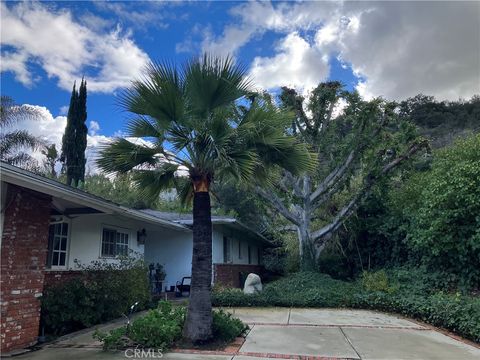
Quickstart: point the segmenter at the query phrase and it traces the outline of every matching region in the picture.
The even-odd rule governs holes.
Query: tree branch
[[[300,225],[300,219],[286,207],[281,199],[277,195],[272,192],[268,192],[258,186],[255,187],[255,192],[260,196],[266,200],[282,215],[289,221],[295,225]]]
[[[297,178],[294,177],[289,171],[285,170],[283,172],[283,180],[284,180],[289,183],[293,190],[294,195],[301,198],[305,196],[302,190],[299,185],[299,183],[301,179]]]
[[[347,157],[342,166],[338,167],[334,170],[322,181],[314,192],[310,196],[310,200],[312,204],[313,204],[333,186],[339,180],[340,180],[349,168],[355,158],[356,152],[355,150],[352,150]],[[315,206],[316,209],[319,206]]]
[[[325,194],[331,187],[336,185],[342,178],[353,163],[359,153],[364,150],[368,143],[363,142],[358,145],[355,149],[351,151],[347,157],[342,165],[331,172],[317,188],[311,196],[310,200],[313,205],[314,203],[314,208],[318,208],[324,200],[317,202],[322,197],[323,200]],[[370,138],[375,138],[380,132],[386,123],[386,116],[383,116],[379,122],[379,125],[371,135]],[[359,134],[363,133],[367,124],[365,120],[360,127]],[[326,198],[329,198],[328,193]]]
[[[405,153],[399,156],[387,164],[383,166],[378,174],[370,173],[366,178],[365,184],[363,188],[348,204],[344,206],[329,224],[316,231],[312,232],[312,240],[319,245],[323,244],[343,223],[357,206],[360,201],[367,195],[375,183],[382,177],[387,174],[403,162],[408,159],[421,149],[426,146],[426,142],[415,142],[409,146]]]

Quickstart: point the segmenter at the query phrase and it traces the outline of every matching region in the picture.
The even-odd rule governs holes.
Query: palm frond
[[[2,157],[2,159],[1,160],[9,164],[26,169],[35,170],[38,166],[38,161],[33,157],[31,155],[24,152],[18,152],[10,156]]]
[[[246,76],[247,72],[246,68],[236,64],[231,57],[219,58],[205,54],[202,59],[195,59],[186,64],[184,70],[185,76],[186,94],[189,100],[189,108],[202,119],[207,114],[216,109],[230,104],[246,94],[249,88],[250,84]]]
[[[40,111],[36,107],[24,105],[25,106],[17,105],[11,97],[3,95],[0,95],[0,127],[4,127],[13,125],[19,121],[24,120],[38,119],[41,115]]]
[[[33,151],[35,151],[44,146],[45,146],[45,141],[38,137],[32,135],[25,130],[16,130],[0,135],[0,158],[21,150],[19,149],[23,148],[27,148]]]
[[[175,181],[175,186],[177,193],[178,199],[179,197],[180,202],[184,207],[188,206],[192,202],[194,194],[192,182],[187,178],[176,178]]]
[[[169,64],[153,63],[152,61],[145,69],[144,77],[139,80],[134,81],[131,87],[122,93],[119,102],[124,109],[130,112],[141,115],[148,115],[157,121],[160,128],[168,128],[172,122],[181,122],[184,117],[184,79],[182,74],[178,72],[176,68]]]
[[[140,165],[154,166],[159,160],[157,155],[162,149],[135,144],[123,138],[117,138],[111,143],[100,147],[99,156],[96,161],[99,167],[104,171],[108,173],[120,172],[121,173],[127,172]]]
[[[165,133],[160,129],[158,128],[158,124],[150,118],[146,116],[138,116],[138,117],[130,120],[126,128],[126,132],[128,136],[137,137],[143,138],[144,137],[158,138],[163,139]]]
[[[175,173],[178,169],[178,165],[169,163],[163,163],[160,167],[150,170],[134,170],[133,172],[132,179],[138,188],[141,197],[147,199],[157,198],[162,190],[171,189],[174,185]]]

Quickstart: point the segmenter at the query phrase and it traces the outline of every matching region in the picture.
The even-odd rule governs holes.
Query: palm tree
[[[191,292],[186,321],[183,332],[184,337],[193,342],[206,341],[212,336],[211,323],[212,225],[211,220],[210,191],[212,183],[233,180],[249,183],[266,178],[271,167],[278,165],[297,173],[309,168],[312,162],[312,156],[304,146],[285,134],[285,130],[291,122],[291,117],[278,111],[272,104],[254,96],[246,97],[249,86],[244,67],[236,66],[230,58],[217,58],[206,55],[200,59],[190,61],[179,68],[170,64],[150,64],[141,79],[133,82],[131,87],[122,94],[120,106],[136,116],[127,124],[127,135],[149,141],[149,143],[118,138],[101,149],[98,164],[105,172],[132,172],[133,179],[146,196],[157,197],[162,189],[183,185],[179,192],[185,200],[193,197],[193,247]],[[180,168],[189,172],[187,177],[176,176]]]
[[[4,161],[10,164],[22,167],[33,168],[38,162],[29,154],[24,150],[28,149],[35,151],[44,146],[44,141],[41,139],[32,135],[25,130],[17,130],[7,131],[7,128],[12,126],[18,122],[23,120],[34,119],[38,118],[40,115],[37,109],[33,107],[23,106],[16,105],[12,98],[7,96],[2,95],[0,99],[0,126],[1,130],[0,137],[0,160]]]

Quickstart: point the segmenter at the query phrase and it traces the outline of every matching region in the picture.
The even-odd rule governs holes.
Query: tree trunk
[[[185,325],[183,331],[183,336],[188,340],[194,343],[206,341],[210,339],[212,335],[212,315],[211,292],[212,268],[212,228],[211,215],[210,196],[208,191],[195,191],[193,201],[193,243],[192,270],[191,289],[187,316]]]
[[[301,220],[298,229],[298,233],[300,252],[300,268],[304,271],[312,271],[317,269],[317,260],[315,254],[314,244],[312,240],[310,232],[312,212],[312,205],[310,200],[311,188],[311,179],[309,175],[304,175],[302,179],[302,190],[301,188],[302,201],[301,206],[297,208],[297,212],[299,215]]]
[[[314,244],[309,235],[309,230],[302,224],[298,229],[298,234],[300,257],[300,269],[303,271],[312,271],[316,270],[317,266],[317,262],[316,260]]]

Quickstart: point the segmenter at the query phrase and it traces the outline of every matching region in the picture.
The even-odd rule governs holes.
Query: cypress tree
[[[86,104],[87,95],[86,82],[83,78],[78,92],[76,89],[76,84],[74,84],[71,96],[69,108],[67,116],[67,123],[62,141],[62,155],[61,159],[64,164],[64,169],[67,177],[66,181],[68,185],[77,186],[84,181],[85,167],[86,162],[85,151],[87,143],[87,130],[86,121],[87,117]]]

